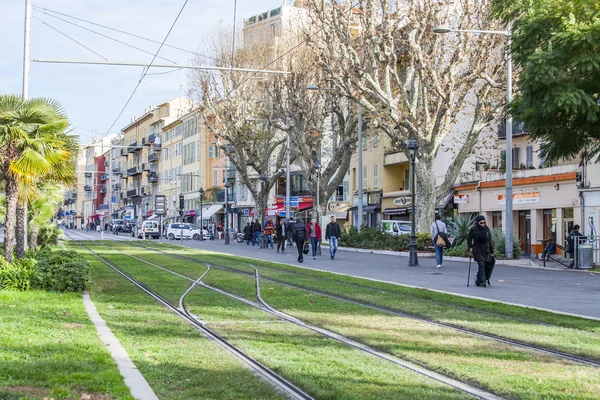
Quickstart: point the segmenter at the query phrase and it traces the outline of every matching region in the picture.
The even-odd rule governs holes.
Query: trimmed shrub
[[[73,251],[62,251],[64,250],[51,251],[46,249],[38,252],[35,255],[38,260],[33,280],[33,287],[49,291],[72,292],[81,292],[85,290],[89,282],[89,263],[77,253]]]
[[[343,230],[339,245],[347,247],[369,249],[403,251],[408,251],[410,242],[410,234],[393,235],[370,227],[363,227],[360,234],[356,227],[352,226]],[[416,236],[417,250],[425,250],[432,247],[432,243],[428,233],[418,233]]]
[[[496,257],[501,258],[505,258],[506,256],[505,248],[506,244],[506,238],[504,234],[500,228],[492,229],[492,238],[494,246],[495,252]],[[516,259],[520,258],[521,253],[520,242],[520,238],[513,235],[513,258]]]
[[[2,262],[0,266],[0,290],[15,291],[26,291],[32,289],[32,278],[33,278],[36,265],[36,261],[29,258],[15,260],[13,263]]]
[[[444,255],[450,256],[463,257],[469,257],[470,255],[468,251],[468,249],[466,241],[463,241],[463,242],[456,246],[452,247],[449,249],[445,250]]]

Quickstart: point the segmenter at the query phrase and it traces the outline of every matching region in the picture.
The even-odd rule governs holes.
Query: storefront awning
[[[381,206],[379,205],[368,205],[364,207],[363,208],[363,212],[372,213],[376,212],[379,210],[381,210]]]
[[[358,206],[351,206],[353,207],[348,208],[348,210],[346,211],[351,212],[358,210]]]
[[[324,221],[329,221],[329,219],[333,216],[335,216],[337,220],[338,219],[343,219],[345,220],[347,216],[347,213],[345,212],[330,211],[328,214],[323,217],[324,224],[326,222]]]
[[[454,194],[456,189],[452,188],[451,188],[435,207],[437,209],[441,209],[446,207],[453,199]]]
[[[215,204],[210,206],[202,208],[202,212],[196,211],[195,215],[199,217],[201,213],[202,214],[202,218],[203,220],[212,218],[213,216],[223,208],[223,206],[219,204]]]
[[[383,213],[387,215],[406,215],[410,214],[411,210],[411,207],[401,207],[399,208],[387,208],[383,210]]]
[[[99,215],[98,214],[94,214],[87,217],[89,219],[95,219],[99,218]]]

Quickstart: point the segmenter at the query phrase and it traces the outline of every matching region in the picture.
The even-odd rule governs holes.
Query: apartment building
[[[123,138],[120,146],[120,151],[113,151],[113,180],[111,188],[115,187],[115,193],[120,194],[116,209],[116,216],[131,220],[140,220],[153,215],[155,196],[160,193],[159,162],[161,158],[162,144],[161,135],[164,127],[171,124],[194,107],[192,102],[182,96],[168,102],[147,108],[140,117],[134,117],[131,123],[124,127],[121,131]],[[117,177],[121,179],[120,186],[112,186],[119,185]],[[178,177],[173,174],[174,179]],[[166,173],[162,178],[166,178]],[[180,174],[181,170],[176,172]]]
[[[80,228],[84,223],[84,201],[86,194],[84,187],[86,164],[86,156],[85,151],[80,151],[76,163],[75,171],[77,180],[77,184],[73,187],[65,188],[63,204],[60,217],[64,219],[65,223],[69,226]]]
[[[83,224],[91,223],[98,224],[103,224],[110,213],[104,208],[106,192],[105,182],[106,166],[107,164],[104,155],[109,150],[111,142],[117,135],[111,134],[83,146],[83,156],[85,163],[82,181],[78,179],[78,186],[83,185],[83,195],[78,197],[82,197],[82,204]]]

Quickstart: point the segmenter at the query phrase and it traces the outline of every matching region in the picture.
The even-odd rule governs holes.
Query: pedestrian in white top
[[[445,223],[441,221],[439,214],[435,216],[435,220],[430,229],[430,236],[432,240],[434,247],[436,258],[437,264],[437,268],[441,268],[443,261],[443,254],[445,245],[441,244],[442,242],[446,243],[444,239],[447,235],[447,228]],[[443,236],[444,238],[439,237]]]

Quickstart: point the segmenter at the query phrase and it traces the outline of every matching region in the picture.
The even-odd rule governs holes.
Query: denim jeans
[[[316,256],[318,244],[319,240],[315,237],[311,237],[310,239],[312,251],[313,258],[314,257]]]
[[[443,258],[444,248],[439,246],[438,245],[434,243],[435,254],[437,263],[437,265],[442,265],[443,261]]]
[[[252,241],[252,245],[254,246],[256,244],[260,244],[260,232],[256,231],[257,232],[253,232]]]
[[[272,234],[266,234],[264,235],[265,239],[265,248],[268,248],[270,244],[271,249],[272,247],[273,249],[273,243]]]
[[[333,236],[329,238],[329,245],[330,255],[332,258],[334,257],[338,247],[338,238],[334,236]]]

